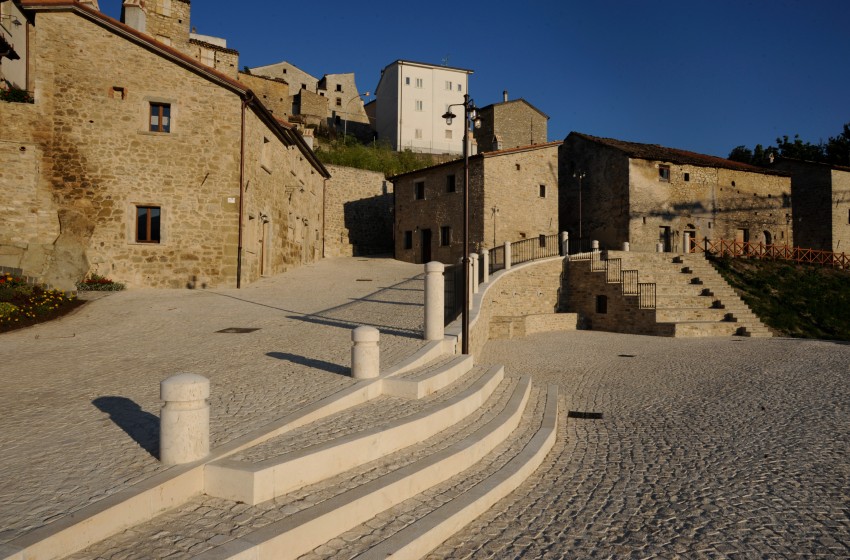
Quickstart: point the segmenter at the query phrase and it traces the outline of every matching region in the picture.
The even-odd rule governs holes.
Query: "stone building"
[[[381,70],[381,76],[375,92],[377,98],[376,109],[376,124],[378,140],[388,143],[394,150],[442,154],[461,154],[463,150],[463,118],[456,118],[450,126],[442,116],[448,109],[449,105],[462,103],[468,91],[468,78],[472,70],[401,60],[397,60]]]
[[[470,157],[470,244],[473,249],[488,248],[523,239],[558,233],[558,151],[561,141],[480,154]],[[464,160],[456,160],[393,177],[395,197],[395,257],[406,262],[422,263],[436,260],[449,264],[457,262],[462,255]]]
[[[235,286],[322,258],[324,182],[329,175],[299,134],[276,119],[245,85],[150,36],[72,0],[22,0],[16,4],[24,12],[29,50],[25,62],[27,83],[32,84],[34,103],[0,103],[0,186],[4,193],[0,231],[0,264],[21,269],[65,289],[88,273],[98,273],[137,287]],[[189,4],[174,0],[172,10]]]
[[[850,167],[846,167],[784,158],[779,158],[771,168],[791,174],[794,244],[798,247],[828,251],[850,253]]]
[[[479,111],[479,116],[481,120],[481,126],[472,130],[479,152],[493,151],[534,144],[543,144],[547,142],[547,127],[549,117],[524,99],[508,100],[508,95],[506,90],[503,94],[503,102],[484,106]]]
[[[28,48],[26,30],[26,18],[18,5],[9,0],[0,1],[0,88],[5,89],[13,88],[18,90],[31,91],[31,85],[28,81],[27,77],[25,61],[27,57]]]
[[[560,159],[560,228],[570,233],[571,237],[598,240],[603,248],[620,248],[625,241],[636,251],[654,251],[659,241],[667,251],[689,251],[694,244],[706,238],[792,245],[791,181],[787,174],[711,156],[655,145],[635,143],[571,132],[562,145]]]

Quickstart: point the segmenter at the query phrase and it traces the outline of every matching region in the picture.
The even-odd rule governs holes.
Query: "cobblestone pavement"
[[[430,558],[674,558],[850,557],[850,346],[841,343],[779,339],[670,339],[581,331],[569,333],[551,333],[510,341],[490,341],[484,351],[483,362],[504,363],[510,373],[531,373],[536,383],[556,382],[571,399],[569,409],[575,413],[602,413],[602,419],[562,417],[558,444],[539,470],[518,490],[434,552]]]
[[[353,383],[347,373],[350,362],[350,330],[363,323],[380,329],[382,367],[389,367],[421,347],[423,280],[417,277],[422,267],[385,259],[331,259],[252,284],[240,290],[136,290],[116,293],[93,301],[62,320],[0,335],[0,544],[148,477],[162,469],[154,456],[158,444],[159,382],[176,372],[191,371],[211,378],[211,439],[215,447]],[[217,333],[231,327],[260,329],[246,334]]]

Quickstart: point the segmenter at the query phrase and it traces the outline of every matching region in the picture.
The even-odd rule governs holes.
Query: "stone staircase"
[[[533,387],[530,377],[508,377],[501,366],[474,365],[471,356],[440,352],[421,352],[402,367],[354,385],[247,439],[214,451],[202,464],[168,470],[158,476],[188,477],[191,469],[197,469],[199,489],[132,523],[91,531],[121,514],[128,515],[127,504],[148,503],[172,491],[167,483],[144,483],[146,495],[130,491],[77,513],[76,521],[28,549],[4,558],[143,558],[151,557],[220,559],[341,557],[370,559],[422,557],[519,486],[539,466],[555,442],[558,411],[558,386]],[[441,348],[455,347],[446,340],[428,344]]]
[[[738,336],[759,337],[772,337],[770,331],[738,296],[708,261],[700,254],[647,253],[616,251],[609,251],[595,256],[581,255],[577,260],[589,260],[599,282],[623,285],[619,296],[626,299],[640,299],[640,304],[631,303],[632,314],[640,316],[628,323],[629,332],[661,336],[684,337]],[[639,284],[641,294],[629,293],[628,285],[635,289]],[[632,282],[624,279],[631,273]]]

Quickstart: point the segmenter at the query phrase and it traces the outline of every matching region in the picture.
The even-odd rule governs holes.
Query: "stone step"
[[[456,480],[472,480],[466,471],[484,458],[503,458],[505,454],[499,452],[498,447],[507,440],[515,440],[511,435],[527,414],[526,407],[532,393],[530,378],[526,377],[518,381],[504,410],[480,429],[450,446],[293,514],[253,532],[196,556],[204,560],[220,560],[228,558],[272,558],[279,559],[296,558],[326,544],[333,539],[336,544],[345,539],[334,538],[367,522],[382,512],[449,480],[463,472]],[[397,519],[393,513],[391,519]]]
[[[245,538],[257,530],[319,505],[401,469],[426,459],[467,439],[474,434],[480,434],[503,414],[518,390],[522,391],[517,378],[506,378],[498,387],[491,398],[481,408],[461,422],[431,438],[375,461],[367,463],[333,477],[254,506],[201,494],[179,507],[175,508],[144,524],[100,542],[73,556],[67,560],[88,560],[92,558],[116,560],[135,553],[138,558],[167,557],[174,560],[192,558],[201,553],[233,540]]]
[[[716,322],[725,321],[729,310],[700,307],[702,308],[666,308],[656,309],[656,321],[668,323],[675,322],[706,321],[714,321]]]
[[[688,296],[682,296],[674,294],[656,294],[656,309],[702,308],[712,308],[716,298],[698,295]]]
[[[481,375],[482,368],[478,367],[478,375],[469,375],[475,381],[461,391],[446,391],[442,394],[416,401],[405,401],[396,397],[384,396],[364,405],[343,412],[229,458],[206,465],[205,473],[205,494],[253,505],[275,498],[298,488],[315,483],[428,438],[460,421],[481,406],[490,396],[504,376],[504,369],[494,365]]]
[[[383,390],[385,394],[414,399],[420,399],[446,387],[457,381],[473,368],[473,356],[461,354],[457,356],[449,356],[434,361],[424,366],[396,376],[385,378],[383,382]]]
[[[709,337],[732,336],[737,335],[742,328],[742,325],[736,322],[715,322],[691,321],[689,322],[680,322],[674,323],[674,337]]]

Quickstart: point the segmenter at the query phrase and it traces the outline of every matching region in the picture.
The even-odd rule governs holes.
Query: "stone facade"
[[[203,64],[213,68],[226,75],[234,79],[238,79],[239,75],[238,69],[239,57],[238,51],[222,46],[202,40],[191,37],[189,41],[185,52]]]
[[[326,185],[325,230],[325,256],[330,257],[390,253],[393,249],[393,186],[382,173],[329,164],[327,168],[331,175]]]
[[[481,121],[480,128],[473,129],[479,152],[494,151],[535,144],[543,144],[547,142],[547,129],[549,117],[523,99],[519,99],[486,106],[480,109],[479,114]]]
[[[706,238],[714,240],[722,239],[792,245],[790,179],[786,174],[718,158],[659,146],[599,138],[573,132],[565,139],[559,160],[561,184],[560,219],[561,228],[569,232],[572,238],[598,239],[603,247],[618,248],[628,240],[633,251],[654,251],[657,243],[663,242],[667,251],[690,251],[693,244]]]
[[[798,247],[844,253],[850,252],[850,168],[810,162],[780,158],[772,168],[791,173],[794,244]]]
[[[37,1],[24,4],[31,19],[29,65],[34,82],[35,104],[0,103],[0,168],[16,170],[0,177],[3,192],[13,193],[3,204],[4,223],[0,233],[0,265],[11,266],[65,289],[92,271],[136,287],[230,286],[321,258],[324,186],[327,172],[296,133],[280,125],[244,86],[103,15],[74,2],[52,2],[44,12]],[[150,132],[151,104],[166,104],[170,110],[169,131]],[[138,237],[139,212],[154,220],[143,228],[159,234],[159,241]]]
[[[292,112],[292,105],[293,101],[292,97],[289,93],[289,86],[284,80],[275,78],[276,79],[240,72],[238,74],[238,80],[250,88],[261,102],[278,118],[287,121]]]
[[[486,153],[470,157],[470,244],[472,249],[490,248],[519,240],[558,233],[558,149],[560,142]],[[463,160],[456,160],[391,178],[395,186],[395,255],[397,259],[417,263],[435,260],[449,264],[457,262],[462,255],[463,207]],[[448,239],[442,234],[447,227]]]

